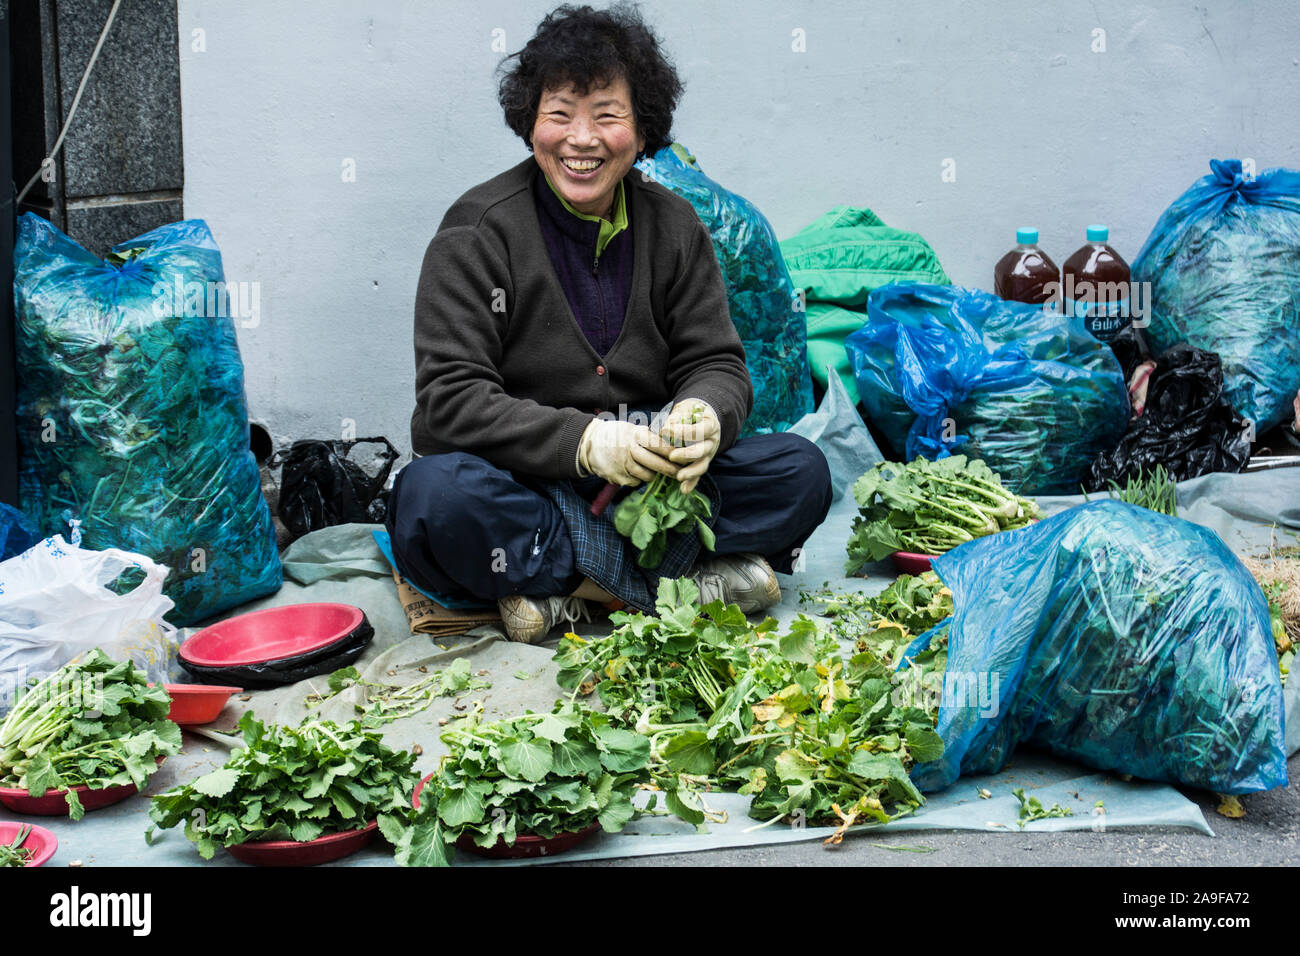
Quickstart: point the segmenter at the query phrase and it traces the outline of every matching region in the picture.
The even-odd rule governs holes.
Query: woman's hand
[[[678,474],[678,466],[669,460],[668,455],[675,450],[670,443],[663,440],[647,427],[623,421],[596,418],[587,427],[580,441],[578,460],[583,469],[617,485],[634,486],[650,480],[656,472],[676,478]]]
[[[715,412],[708,403],[698,399],[686,399],[676,404],[658,435],[674,446],[668,458],[680,467],[676,474],[684,494],[693,491],[720,447],[721,424]]]

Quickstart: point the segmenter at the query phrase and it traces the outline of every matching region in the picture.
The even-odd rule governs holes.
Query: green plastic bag
[[[809,362],[813,379],[823,389],[827,388],[826,365],[833,365],[854,404],[861,400],[844,340],[866,322],[866,300],[873,289],[895,282],[915,282],[943,284],[950,282],[931,247],[919,234],[887,226],[871,209],[838,205],[780,246],[795,287],[804,291]]]

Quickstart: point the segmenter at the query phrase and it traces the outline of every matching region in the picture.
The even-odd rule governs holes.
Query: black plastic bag
[[[1179,343],[1158,356],[1147,387],[1144,411],[1131,421],[1116,448],[1097,455],[1084,482],[1089,491],[1104,490],[1112,480],[1121,484],[1161,465],[1177,482],[1213,472],[1240,472],[1250,458],[1251,444],[1246,421],[1239,418],[1224,396],[1224,381],[1220,358],[1214,353]],[[1129,326],[1111,343],[1129,381],[1142,363],[1150,360],[1150,351],[1141,331]]]
[[[296,538],[322,528],[345,523],[381,523],[385,520],[388,494],[383,487],[399,453],[385,437],[346,440],[302,440],[293,443],[288,452],[283,454],[279,514],[283,522]],[[381,443],[387,450],[376,456],[383,462],[372,476],[348,457],[356,444]]]

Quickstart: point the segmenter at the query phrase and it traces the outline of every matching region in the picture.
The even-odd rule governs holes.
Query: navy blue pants
[[[493,599],[512,594],[569,595],[582,581],[562,512],[550,497],[530,485],[527,476],[518,476],[473,454],[460,452],[420,457],[398,472],[389,500],[387,524],[398,569],[413,584],[451,597]],[[824,520],[833,498],[829,469],[821,450],[803,437],[780,433],[743,438],[713,459],[708,470],[721,495],[721,508],[715,529],[717,554],[752,553],[763,555],[777,572],[790,573],[802,543]]]

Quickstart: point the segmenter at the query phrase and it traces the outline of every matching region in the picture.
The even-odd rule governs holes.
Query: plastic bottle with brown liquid
[[[1038,230],[1033,228],[1023,227],[1016,231],[1017,246],[1000,259],[994,268],[994,291],[1001,299],[1036,304],[1042,304],[1056,297],[1056,285],[1060,279],[1058,268],[1038,245]]]
[[[1062,289],[1065,311],[1081,317],[1088,330],[1101,341],[1109,342],[1129,321],[1130,267],[1108,243],[1108,228],[1103,225],[1088,225],[1086,232],[1087,243],[1066,260],[1062,268]]]

